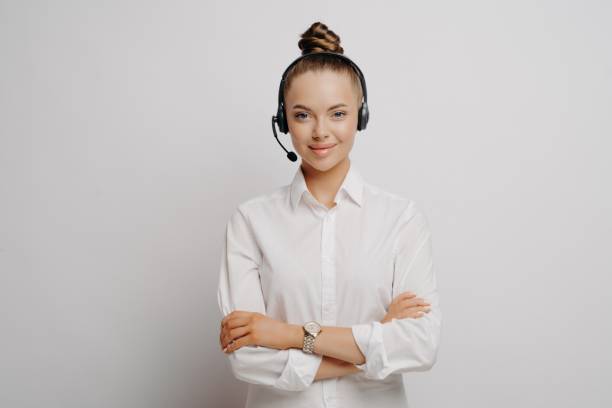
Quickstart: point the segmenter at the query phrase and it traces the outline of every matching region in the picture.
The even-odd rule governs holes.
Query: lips
[[[336,145],[332,143],[329,144],[313,145],[309,145],[310,148],[314,150],[318,150],[331,148],[332,147]]]
[[[320,157],[326,157],[329,153],[337,144],[324,144],[320,145],[312,145],[308,147],[313,151],[313,153],[316,155]]]

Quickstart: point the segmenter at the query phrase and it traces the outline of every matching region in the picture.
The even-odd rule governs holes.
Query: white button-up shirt
[[[323,356],[305,353],[300,349],[279,350],[258,346],[245,346],[227,355],[234,377],[249,383],[246,408],[304,407],[371,408],[390,408],[407,407],[402,376],[404,372],[429,370],[436,361],[441,329],[441,313],[432,258],[431,234],[426,218],[414,201],[383,190],[364,181],[351,159],[350,168],[334,200],[336,205],[330,209],[317,201],[307,188],[302,170],[299,166],[291,183],[238,204],[227,224],[221,263],[218,291],[218,304],[224,316],[235,310],[258,312],[288,323],[302,325],[312,319],[324,326],[350,327],[357,345],[366,359],[359,372],[339,377],[313,381]],[[429,302],[431,310],[422,317],[397,319],[380,324],[394,296],[409,290]]]

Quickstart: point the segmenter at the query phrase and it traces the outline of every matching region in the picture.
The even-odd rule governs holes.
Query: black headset
[[[358,112],[358,117],[357,130],[361,131],[366,128],[369,118],[369,112],[367,104],[367,92],[365,79],[360,69],[351,59],[344,55],[334,52],[318,52],[302,55],[295,59],[284,71],[279,88],[278,97],[278,106],[276,116],[272,116],[272,127],[274,136],[279,144],[287,154],[288,160],[295,162],[298,156],[293,152],[288,152],[279,140],[276,133],[275,122],[277,123],[280,131],[286,134],[289,130],[288,127],[285,109],[285,105],[283,91],[286,80],[287,72],[298,62],[302,59],[311,56],[322,55],[329,55],[343,60],[350,64],[350,65],[358,75],[360,81],[363,94],[363,101]]]

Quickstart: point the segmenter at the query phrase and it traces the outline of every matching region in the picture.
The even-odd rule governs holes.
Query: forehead
[[[353,84],[349,75],[343,72],[337,72],[329,70],[323,70],[319,71],[308,71],[300,74],[293,78],[289,89],[285,97],[286,106],[291,108],[293,104],[298,103],[314,107],[325,107],[329,104],[334,104],[343,102],[349,105],[353,103],[356,97],[356,93]]]

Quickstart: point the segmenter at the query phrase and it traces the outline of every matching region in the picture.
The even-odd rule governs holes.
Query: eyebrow
[[[343,103],[339,103],[329,108],[328,111],[331,110],[341,107],[347,107],[349,106]],[[310,111],[311,109],[305,106],[300,104],[295,104],[292,109],[303,109],[308,110]]]

